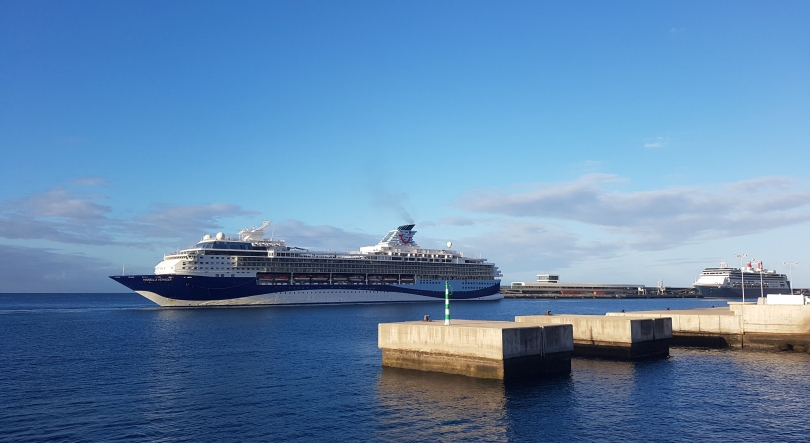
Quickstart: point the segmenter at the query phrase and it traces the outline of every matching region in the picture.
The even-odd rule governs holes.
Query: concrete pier
[[[704,309],[646,311],[619,313],[608,313],[607,316],[628,317],[661,318],[668,317],[672,319],[673,345],[711,347],[728,347],[789,350],[794,349],[805,351],[810,348],[810,305],[771,305],[749,302],[729,302],[727,307]]]
[[[395,323],[383,323],[378,325],[378,346],[382,351],[382,366],[459,374],[473,377],[502,379],[510,379],[560,373],[570,373],[571,367],[570,359],[574,348],[572,325],[549,325],[543,326],[513,322],[462,320],[456,319],[448,327],[439,321],[419,321]]]
[[[590,315],[554,315],[516,316],[515,322],[542,325],[569,324],[573,326],[574,356],[595,357],[628,360],[636,360],[669,356],[669,344],[672,337],[672,321],[668,318],[631,318]]]

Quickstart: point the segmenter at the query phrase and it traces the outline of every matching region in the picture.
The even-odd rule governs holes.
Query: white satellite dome
[[[207,235],[204,235],[203,240],[211,240],[211,236],[209,234],[205,234]]]
[[[447,244],[448,249],[451,249],[452,247],[452,242],[448,241]]]
[[[219,240],[223,240],[224,238],[224,233],[222,232],[218,232],[216,235],[216,239]]]

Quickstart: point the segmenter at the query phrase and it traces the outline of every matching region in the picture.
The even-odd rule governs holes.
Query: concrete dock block
[[[681,346],[724,347],[739,347],[759,349],[773,349],[783,342],[793,345],[804,346],[810,342],[810,305],[766,305],[753,303],[729,302],[729,306],[721,308],[706,308],[683,310],[625,312],[606,314],[611,316],[641,318],[660,317],[668,317],[672,318],[673,344]]]
[[[573,333],[570,325],[553,325],[546,327],[505,322],[462,320],[453,320],[451,325],[445,326],[442,321],[386,323],[378,324],[378,346],[382,351],[382,364],[386,366],[437,372],[443,372],[485,378],[507,379],[536,376],[545,374],[570,372],[570,360],[573,349]]]
[[[547,326],[557,324],[571,324],[573,328],[574,356],[585,356],[633,360],[665,356],[669,355],[669,343],[672,336],[672,322],[670,318],[630,318],[590,315],[546,315],[516,316],[515,322]]]

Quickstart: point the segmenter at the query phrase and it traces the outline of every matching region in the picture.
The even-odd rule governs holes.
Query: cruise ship
[[[728,267],[727,263],[723,260],[717,268],[707,268],[702,272],[693,286],[705,297],[742,297],[743,283],[747,295],[752,298],[773,294],[790,294],[790,285],[786,275],[777,273],[773,270],[764,269],[761,261],[757,263],[757,268],[753,267],[751,262],[741,269]]]
[[[287,246],[283,240],[264,239],[264,231],[270,224],[266,220],[260,227],[240,230],[237,238],[228,238],[221,232],[214,236],[206,235],[195,246],[167,254],[155,268],[155,275],[132,275],[110,276],[116,281],[161,306],[195,306],[364,303],[437,301],[445,299],[445,282],[452,288],[451,300],[497,300],[503,298],[499,291],[501,273],[497,267],[483,258],[471,257],[451,249],[452,244],[448,242],[447,249],[428,249],[417,246],[413,224],[403,225],[389,232],[375,245],[348,252],[316,251]]]

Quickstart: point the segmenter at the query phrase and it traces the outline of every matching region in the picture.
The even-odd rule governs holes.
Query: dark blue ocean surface
[[[717,438],[728,441],[810,441],[810,354],[674,349],[669,359],[636,363],[575,359],[571,376],[516,383],[381,368],[376,335],[377,323],[420,319],[426,314],[443,318],[443,303],[419,304],[194,309],[160,309],[135,294],[83,294],[29,295],[0,294],[0,441],[418,441],[700,441]],[[451,308],[454,318],[510,320],[516,315],[552,312],[602,314],[608,311],[720,306],[723,300],[680,299],[644,300],[514,300],[456,303]]]

